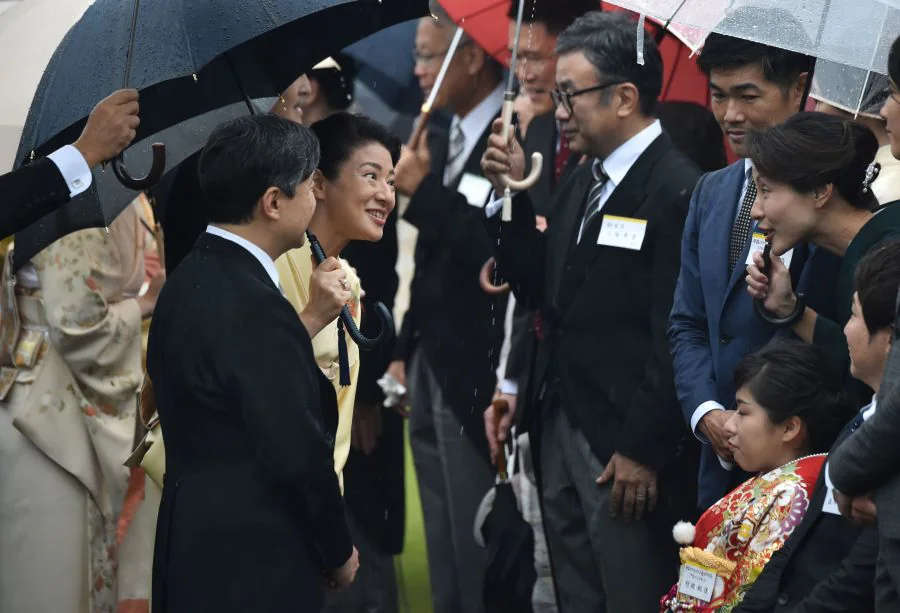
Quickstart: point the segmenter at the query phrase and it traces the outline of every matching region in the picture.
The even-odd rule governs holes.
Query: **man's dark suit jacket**
[[[70,201],[70,190],[63,176],[55,164],[48,158],[40,158],[34,162],[6,174],[0,175],[0,193],[3,199],[3,205],[0,209],[0,239],[8,237],[24,229]]]
[[[445,188],[443,181],[448,145],[447,134],[433,133],[428,136],[432,160],[431,172],[412,197],[403,218],[419,230],[415,254],[415,272],[410,291],[410,307],[405,317],[396,357],[408,361],[416,348],[420,350],[437,378],[445,402],[451,407],[466,433],[489,461],[482,416],[484,409],[491,401],[496,382],[495,372],[502,342],[505,300],[497,300],[487,295],[479,286],[479,273],[485,262],[493,255],[496,242],[484,221],[484,210],[470,205],[464,196],[456,191],[456,184]],[[457,181],[467,172],[482,176],[480,163],[491,131],[489,126],[480,138]]]
[[[844,517],[822,511],[827,492],[823,471],[818,480],[805,516],[780,550],[773,555],[735,613],[866,613],[874,610],[874,589],[875,565],[878,548],[877,532],[874,528],[860,529]],[[832,451],[852,434],[849,423],[841,433],[832,447]]]
[[[395,337],[370,351],[360,351],[360,366],[355,403],[373,405],[382,412],[382,431],[373,454],[367,455],[352,447],[343,473],[345,500],[349,510],[369,539],[383,554],[396,555],[402,552],[405,523],[403,419],[396,411],[383,407],[384,396],[377,382],[387,369],[395,349]],[[357,241],[350,244],[342,254],[357,271],[366,294],[363,304],[362,334],[372,337],[379,333],[380,319],[374,313],[374,303],[380,301],[392,312],[399,281],[395,268],[398,256],[397,215],[396,209],[387,219],[382,240],[376,243]]]
[[[310,338],[295,312],[257,260],[238,244],[204,233],[165,284],[156,307],[149,337],[148,372],[154,386],[167,450],[167,471],[158,520],[153,573],[153,611],[167,613],[320,611],[326,572],[342,565],[351,555],[352,545],[345,521],[344,507],[333,465],[333,446],[337,417],[335,393],[316,365]]]
[[[586,226],[580,243],[575,243],[593,176],[590,163],[579,166],[557,192],[553,209],[558,212],[545,234],[535,229],[533,205],[527,192],[515,197],[513,220],[503,224],[498,254],[502,274],[510,281],[516,296],[526,307],[540,308],[544,329],[522,425],[535,424],[536,412],[560,407],[585,436],[598,459],[605,464],[615,452],[659,471],[661,509],[672,513],[656,513],[670,541],[671,515],[693,516],[696,487],[696,445],[681,420],[674,388],[672,362],[666,337],[666,325],[678,273],[681,233],[693,187],[700,173],[675,148],[664,133],[644,151],[595,217]],[[611,215],[647,220],[646,234],[640,251],[596,245],[604,216]]]

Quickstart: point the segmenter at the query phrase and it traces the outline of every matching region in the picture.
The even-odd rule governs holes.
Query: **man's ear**
[[[794,106],[798,111],[802,111],[805,109],[799,108],[803,101],[804,94],[806,91],[806,85],[810,76],[809,72],[803,72],[792,85],[789,91],[789,95]]]
[[[317,168],[313,173],[313,193],[317,201],[325,200],[325,186],[326,180],[321,170]]]
[[[257,213],[262,215],[263,218],[274,220],[279,220],[281,211],[280,200],[284,200],[284,193],[278,188],[273,186],[268,188],[261,197],[257,205]]]

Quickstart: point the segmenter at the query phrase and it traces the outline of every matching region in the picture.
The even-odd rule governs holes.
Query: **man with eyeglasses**
[[[502,338],[502,314],[505,304],[482,292],[478,279],[480,269],[493,252],[494,242],[483,222],[483,208],[492,186],[481,176],[480,160],[494,119],[498,116],[503,102],[502,67],[465,35],[450,64],[434,107],[452,112],[449,134],[441,132],[430,122],[427,135],[410,145],[395,169],[396,190],[410,200],[399,207],[402,218],[418,229],[414,276],[410,290],[410,302],[397,343],[396,359],[387,371],[402,382],[408,377],[411,444],[423,507],[434,613],[481,613],[485,552],[476,542],[472,528],[480,501],[494,483],[480,411],[489,402],[496,384],[495,371]],[[416,76],[425,96],[430,93],[457,28],[436,1],[431,3],[432,16],[419,21],[416,38]]]
[[[544,331],[523,414],[536,449],[545,525],[561,611],[621,612],[657,610],[660,595],[676,580],[678,561],[670,526],[694,507],[695,448],[680,420],[665,329],[677,277],[681,232],[693,187],[700,173],[674,146],[653,115],[662,84],[662,63],[657,45],[647,36],[642,47],[643,63],[638,63],[637,24],[625,14],[590,12],[577,20],[558,37],[556,116],[571,147],[593,158],[578,167],[556,193],[553,220],[545,234],[534,228],[534,207],[528,193],[515,195],[511,221],[502,223],[498,260],[502,275],[510,281],[518,301],[541,310]],[[497,190],[502,190],[501,173],[523,176],[524,160],[520,145],[503,142],[498,121],[481,166]]]

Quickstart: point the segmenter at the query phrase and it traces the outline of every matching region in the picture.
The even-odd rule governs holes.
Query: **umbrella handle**
[[[503,283],[500,285],[494,285],[493,279],[493,275],[496,268],[496,261],[494,257],[490,257],[485,263],[481,269],[479,276],[479,284],[483,291],[489,295],[493,296],[497,296],[506,294],[510,291],[510,287],[508,283]]]
[[[124,155],[120,154],[112,160],[112,166],[114,174],[121,184],[127,188],[137,191],[142,191],[148,189],[157,183],[164,173],[166,157],[165,145],[161,143],[154,143],[152,146],[152,164],[149,173],[143,178],[133,178],[125,166]]]
[[[510,190],[517,191],[523,191],[529,189],[535,185],[539,178],[543,167],[543,157],[541,153],[536,152],[532,154],[532,166],[529,175],[521,180],[516,180],[508,175],[502,175],[502,179],[504,183]],[[509,142],[510,137],[512,130],[512,118],[514,110],[515,93],[511,92],[506,92],[501,116],[503,121],[502,130],[502,135],[505,142]]]
[[[357,326],[347,304],[342,307],[340,315],[341,320],[349,335],[360,348],[366,350],[372,350],[380,344],[394,336],[395,330],[391,314],[385,305],[381,302],[376,302],[374,308],[381,321],[381,328],[379,333],[376,337],[370,338],[363,335]],[[307,235],[314,258],[318,266],[326,259],[326,255],[315,235],[307,230]]]

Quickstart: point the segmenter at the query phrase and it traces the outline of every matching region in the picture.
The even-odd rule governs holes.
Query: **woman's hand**
[[[166,273],[163,267],[151,278],[147,292],[143,295],[137,298],[138,305],[139,305],[142,318],[146,318],[151,316],[154,310],[160,293],[166,279]]]
[[[354,547],[350,558],[339,568],[331,572],[328,578],[328,587],[333,590],[347,588],[353,583],[359,568],[359,557],[357,549]]]
[[[780,257],[770,254],[769,275],[762,274],[764,264],[762,253],[758,252],[753,254],[753,264],[747,267],[747,273],[746,280],[748,293],[755,299],[764,300],[764,308],[778,317],[786,317],[792,314],[796,308],[797,298],[793,290],[789,271],[782,261]]]
[[[346,273],[337,259],[333,257],[329,257],[314,270],[310,280],[309,293],[309,302],[300,314],[300,318],[311,338],[316,336],[320,331],[338,316],[342,308],[352,298]]]

